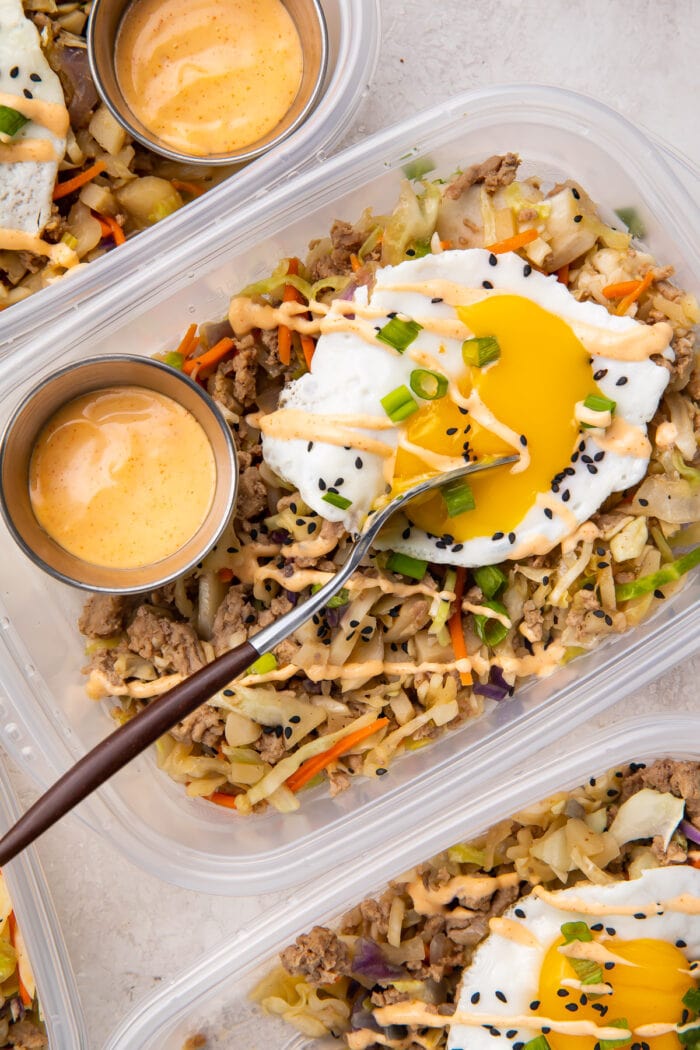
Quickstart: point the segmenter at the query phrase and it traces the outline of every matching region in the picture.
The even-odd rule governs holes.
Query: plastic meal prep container
[[[23,934],[36,982],[37,992],[48,1034],[48,1050],[88,1050],[88,1042],[76,984],[52,901],[50,890],[35,850],[31,848],[5,868],[4,873],[19,927]],[[3,833],[19,816],[21,811],[12,789],[6,769],[0,761],[0,827]]]
[[[251,990],[278,962],[278,952],[315,925],[331,924],[366,897],[380,894],[389,881],[453,844],[474,838],[499,821],[556,791],[570,789],[616,765],[634,761],[651,761],[657,758],[700,759],[700,714],[623,720],[587,738],[585,743],[573,751],[535,756],[505,772],[504,763],[496,780],[475,780],[447,805],[426,818],[420,799],[415,806],[412,833],[387,840],[352,863],[334,871],[319,884],[294,894],[280,907],[265,913],[135,1006],[109,1040],[103,1050],[180,1050],[187,1037],[200,1032],[206,1037],[207,1050],[264,1050],[273,1046],[281,1050],[329,1050],[339,1042],[328,1037],[324,1042],[303,1036],[278,1018],[267,1015],[248,997]]]
[[[63,316],[65,325],[74,324],[74,311],[86,298],[114,287],[128,274],[148,271],[156,257],[209,228],[213,229],[240,206],[263,196],[274,186],[289,179],[299,170],[322,161],[350,124],[371,78],[378,55],[380,39],[380,0],[321,0],[328,30],[329,48],[328,70],[319,103],[297,132],[266,154],[237,171],[199,199],[189,203],[173,215],[137,235],[117,251],[112,251],[7,310],[0,317],[0,357],[7,353],[31,331],[43,329]]]
[[[59,325],[21,346],[0,367],[7,395],[0,409],[0,426],[24,392],[44,374],[82,356],[124,351],[148,354],[176,345],[187,324],[224,316],[231,293],[272,270],[281,257],[303,251],[310,237],[325,235],[335,217],[354,219],[369,203],[380,212],[394,204],[407,158],[430,157],[442,175],[502,150],[520,151],[525,174],[537,172],[550,181],[573,175],[611,215],[614,208],[635,206],[647,227],[649,246],[661,262],[675,264],[681,285],[697,291],[700,280],[700,220],[696,209],[656,147],[622,118],[594,101],[553,88],[509,87],[469,93],[371,138],[239,210],[208,233],[175,248],[167,259],[154,259],[151,271],[126,277],[119,289],[83,304],[80,325]],[[152,751],[135,760],[81,809],[83,816],[133,861],[165,879],[201,890],[231,894],[285,889],[351,859],[398,832],[415,833],[417,799],[426,816],[498,767],[509,766],[686,658],[700,646],[700,577],[697,573],[644,624],[559,669],[551,678],[531,681],[510,701],[491,706],[483,717],[394,762],[387,777],[355,781],[350,790],[332,800],[321,789],[307,795],[299,812],[283,816],[273,811],[247,819],[185,795],[183,788],[158,771]],[[1,532],[3,567],[0,579],[0,689],[7,699],[0,729],[8,747],[38,784],[46,786],[112,728],[105,709],[87,699],[80,669],[85,660],[76,626],[82,595],[44,577]]]

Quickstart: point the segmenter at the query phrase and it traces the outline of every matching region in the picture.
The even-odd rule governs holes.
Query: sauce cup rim
[[[318,103],[323,89],[328,65],[329,47],[328,28],[321,0],[303,0],[313,14],[319,30],[320,48],[317,72],[308,98],[294,119],[288,126],[284,126],[284,117],[281,123],[282,130],[259,143],[228,153],[200,155],[184,153],[169,146],[137,121],[123,97],[117,100],[104,82],[112,77],[104,77],[99,55],[106,55],[106,59],[110,64],[109,72],[117,83],[115,54],[116,48],[116,32],[108,48],[97,47],[96,28],[101,8],[116,2],[122,4],[122,13],[135,0],[94,0],[88,21],[87,38],[88,61],[91,75],[99,96],[117,122],[135,139],[148,149],[174,162],[204,166],[243,165],[269,151],[291,136],[305,121]],[[300,32],[302,54],[306,57],[307,51],[304,40]]]
[[[136,594],[156,589],[172,582],[195,567],[214,547],[232,518],[238,490],[238,466],[235,442],[231,430],[216,403],[192,379],[156,359],[140,355],[110,354],[86,358],[72,362],[46,376],[24,394],[14,409],[0,437],[0,514],[15,543],[32,562],[53,578],[78,589],[95,593]],[[212,431],[220,437],[225,455],[218,454],[209,431],[200,418],[196,418],[212,447],[216,470],[215,490],[211,505],[201,526],[188,542],[170,555],[157,562],[125,569],[109,569],[69,554],[70,559],[85,570],[82,579],[62,570],[37,551],[16,522],[8,495],[7,472],[12,469],[9,452],[16,427],[42,392],[66,376],[81,369],[99,368],[108,371],[114,365],[134,366],[139,369],[147,368],[167,379],[172,386],[185,385],[190,395],[199,400],[203,416],[209,416]],[[145,386],[136,379],[115,379],[106,375],[103,383],[72,391],[33,426],[32,449],[41,430],[56,411],[86,393],[122,386]],[[137,584],[135,578],[161,565],[166,565],[203,531],[206,530],[191,557],[163,574],[150,576],[145,583]],[[124,580],[123,584],[97,582],[91,575],[105,570]],[[157,384],[149,388],[161,393],[187,408],[171,390],[164,391]],[[216,497],[224,484],[227,490],[218,510]],[[65,550],[50,536],[51,546],[60,554]],[[36,528],[48,536],[35,519]],[[217,521],[211,524],[214,513]]]

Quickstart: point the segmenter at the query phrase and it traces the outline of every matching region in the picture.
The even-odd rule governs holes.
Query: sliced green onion
[[[682,1004],[696,1015],[700,1014],[700,988],[690,988],[685,994],[682,999]]]
[[[551,1050],[550,1045],[545,1036],[541,1034],[525,1043],[523,1050]]]
[[[348,588],[341,588],[340,591],[329,600],[326,605],[327,608],[336,608],[344,606],[348,604],[350,595]],[[311,593],[315,594],[322,588],[323,584],[314,584],[311,588]]]
[[[601,1050],[615,1050],[615,1048],[622,1047],[628,1045],[631,1041],[632,1036],[630,1035],[621,1039],[605,1040],[599,1040],[598,1045]],[[624,1018],[609,1020],[605,1021],[606,1026],[630,1030],[628,1021]]]
[[[422,328],[418,322],[394,317],[385,324],[376,335],[377,339],[387,344],[400,353],[404,353],[407,348],[417,337]]]
[[[616,402],[601,395],[591,394],[586,397],[584,401],[584,406],[589,409],[596,412],[614,412],[616,406]]]
[[[344,510],[348,509],[352,504],[352,500],[349,499],[336,492],[328,491],[322,497],[325,502],[339,509]]]
[[[266,653],[261,656],[247,669],[246,674],[262,675],[277,669],[278,665],[277,659],[273,653]]]
[[[480,640],[490,647],[497,645],[506,637],[509,629],[498,620],[474,612],[473,617],[475,630]],[[504,605],[497,601],[491,600],[485,600],[481,604],[491,610],[507,617],[508,613]]]
[[[165,354],[162,360],[166,364],[175,369],[182,370],[184,363],[184,356],[180,353],[172,351]]]
[[[400,385],[381,399],[381,403],[392,422],[398,423],[409,417],[419,408],[418,404],[412,396],[409,390],[405,385]]]
[[[626,207],[615,210],[615,213],[618,217],[626,226],[629,232],[633,237],[642,238],[646,233],[646,229],[642,220],[637,211],[634,207]]]
[[[485,851],[469,844],[458,844],[448,849],[448,857],[450,861],[465,864],[469,863],[483,866],[485,859]]]
[[[411,258],[421,258],[426,256],[432,252],[430,241],[423,240],[421,241],[414,241],[406,251],[406,255]]]
[[[507,578],[498,566],[483,566],[474,569],[472,574],[475,581],[485,596],[489,599],[496,597],[497,595],[507,583]]]
[[[428,157],[420,157],[410,162],[403,167],[403,173],[409,180],[414,181],[420,180],[427,174],[435,168],[434,161]]]
[[[387,567],[389,571],[398,573],[420,581],[424,577],[427,570],[427,561],[414,558],[408,555],[398,552],[392,552],[387,562]]]
[[[696,566],[700,564],[700,545],[677,559],[668,563],[657,571],[633,581],[616,586],[615,590],[617,601],[626,601],[640,597],[679,579]]]
[[[592,934],[587,924],[582,921],[575,921],[562,924],[560,928],[566,945],[575,941],[586,942],[591,942],[593,938]]]
[[[465,364],[475,367],[482,367],[497,360],[500,356],[501,351],[498,341],[493,337],[488,336],[486,337],[471,338],[463,342],[462,347],[462,354]]]
[[[445,628],[451,612],[452,604],[451,600],[441,599],[438,605],[437,611],[431,623],[429,630],[429,634],[438,635]],[[457,574],[455,569],[450,568],[446,570],[442,588],[445,591],[455,592]]]
[[[437,372],[425,369],[415,369],[410,373],[409,381],[411,389],[414,393],[425,400],[434,400],[444,397],[447,392],[449,383],[447,377]]]
[[[447,509],[447,513],[450,518],[455,517],[465,512],[473,510],[476,506],[473,493],[467,481],[460,478],[439,489]]]
[[[700,1026],[696,1026],[683,1032],[679,1031],[676,1032],[679,1042],[683,1045],[697,1048],[700,1044]]]
[[[13,138],[21,128],[30,120],[21,113],[13,108],[2,105],[0,105],[0,133]]]

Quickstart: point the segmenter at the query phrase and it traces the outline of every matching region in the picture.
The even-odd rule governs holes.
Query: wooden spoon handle
[[[91,750],[54,783],[0,840],[0,867],[8,862],[126,764],[251,665],[260,655],[250,642],[246,642],[208,664],[155,700],[134,717],[113,732]]]

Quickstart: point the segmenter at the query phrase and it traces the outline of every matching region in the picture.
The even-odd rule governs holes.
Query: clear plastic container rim
[[[665,757],[700,758],[700,713],[662,715],[640,719],[627,717],[591,734],[589,739],[548,766],[533,772],[533,754],[527,765],[517,767],[505,785],[497,780],[482,784],[476,795],[470,795],[468,812],[439,812],[421,823],[416,835],[409,841],[400,836],[377,847],[377,857],[365,855],[328,873],[322,881],[291,895],[280,909],[270,908],[162,986],[157,992],[141,999],[109,1039],[103,1050],[152,1050],[162,1044],[148,1041],[166,1034],[178,1021],[186,1018],[193,1005],[221,988],[230,988],[233,999],[236,982],[275,956],[283,947],[315,924],[329,922],[387,883],[391,879],[456,842],[480,834],[497,821],[558,790],[567,790],[619,763]]]

